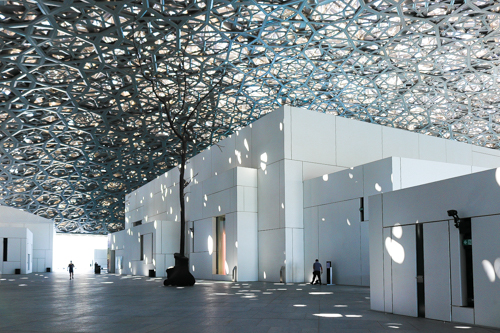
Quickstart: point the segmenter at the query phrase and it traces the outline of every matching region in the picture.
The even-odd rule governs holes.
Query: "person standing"
[[[74,279],[74,267],[75,267],[73,263],[72,262],[71,260],[68,266],[68,268],[70,276],[70,280],[73,279]]]
[[[314,264],[313,265],[313,279],[311,283],[312,284],[314,284],[315,280],[316,276],[320,285],[321,285],[321,274],[323,273],[323,269],[321,264],[318,259],[316,259]]]

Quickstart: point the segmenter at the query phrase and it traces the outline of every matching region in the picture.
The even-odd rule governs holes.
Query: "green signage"
[[[463,245],[466,246],[472,246],[472,239],[464,239],[463,241]]]

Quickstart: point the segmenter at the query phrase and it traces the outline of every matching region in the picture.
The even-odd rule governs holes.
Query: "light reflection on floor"
[[[0,291],[1,303],[10,305],[0,308],[0,332],[23,332],[27,331],[48,332],[207,332],[305,332],[383,332],[388,330],[432,332],[450,332],[468,330],[475,332],[500,332],[495,330],[466,325],[393,315],[369,310],[369,289],[365,287],[333,286],[313,286],[309,284],[271,283],[267,282],[237,283],[222,281],[198,280],[194,287],[163,287],[163,278],[154,278],[134,276],[77,274],[73,280],[67,280],[67,273],[49,273],[44,275],[10,276],[4,275],[0,280]]]

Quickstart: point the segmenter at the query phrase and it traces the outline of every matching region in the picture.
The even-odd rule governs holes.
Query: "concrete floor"
[[[369,310],[369,289],[364,287],[332,286],[312,286],[308,284],[281,284],[257,282],[247,283],[233,283],[209,281],[198,281],[194,287],[179,288],[162,286],[162,279],[107,274],[97,275],[77,271],[74,280],[70,280],[66,272],[23,275],[4,275],[0,277],[0,332],[211,332],[357,332],[385,332],[392,329],[401,332],[500,332],[492,329],[446,322],[386,314]]]

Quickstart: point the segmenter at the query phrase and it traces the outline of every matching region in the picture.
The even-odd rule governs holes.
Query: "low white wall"
[[[0,261],[0,274],[15,274],[15,269],[20,269],[20,274],[27,274],[32,273],[33,249],[33,233],[27,228],[0,227]],[[4,239],[7,239],[7,260],[3,262],[4,252],[3,243]]]
[[[500,327],[500,320],[498,313],[500,294],[500,240],[497,236],[500,232],[500,207],[497,202],[500,195],[500,169],[494,169],[473,174],[370,197],[370,268],[371,309],[376,310],[413,316],[417,316],[417,301],[415,271],[416,250],[415,243],[415,224],[423,224],[424,254],[425,307],[426,318],[455,321],[495,327]],[[459,251],[461,246],[456,227],[446,212],[454,208],[462,218],[471,218],[472,230],[474,298],[474,308],[462,307],[462,288],[460,276],[461,266]]]
[[[4,206],[0,206],[0,227],[17,227],[29,229],[33,234],[32,272],[45,272],[47,268],[53,269],[53,263],[55,226],[53,221],[15,208]]]

